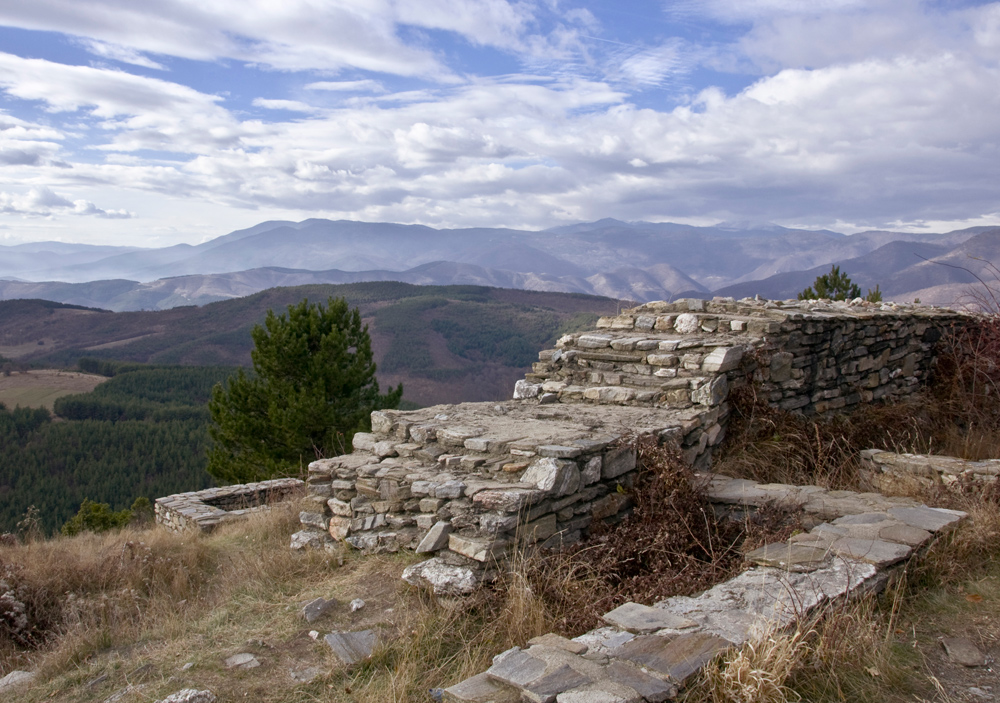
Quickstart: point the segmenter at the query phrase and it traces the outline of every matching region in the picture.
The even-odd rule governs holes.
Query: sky
[[[867,229],[942,231],[1000,221],[1000,2],[902,0],[156,0],[0,0],[0,244],[48,240],[147,247],[199,242],[267,220],[321,218],[425,224],[436,227],[508,227],[535,229],[604,218],[699,224],[762,222],[851,233]]]

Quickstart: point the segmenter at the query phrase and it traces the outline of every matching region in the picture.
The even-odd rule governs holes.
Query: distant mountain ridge
[[[872,231],[848,236],[827,230],[797,230],[767,223],[724,223],[710,228],[673,223],[623,222],[611,218],[536,231],[490,228],[440,230],[425,226],[310,219],[301,222],[269,221],[196,245],[183,244],[165,248],[105,247],[51,242],[0,247],[0,299],[38,298],[121,311],[195,305],[247,295],[275,286],[372,281],[397,281],[425,285],[467,284],[542,291],[583,293],[633,301],[719,295],[760,295],[773,298],[792,297],[835,263],[864,288],[879,285],[887,298],[917,296],[926,302],[952,303],[960,288],[976,280],[954,262],[980,267],[971,257],[1000,262],[1000,228],[978,227],[939,234]],[[951,264],[929,268],[922,259]]]

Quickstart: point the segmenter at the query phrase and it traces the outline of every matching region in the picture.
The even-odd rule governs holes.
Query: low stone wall
[[[267,509],[268,505],[303,493],[304,483],[297,479],[277,479],[261,482],[206,489],[201,491],[182,493],[156,499],[154,508],[156,523],[172,531],[191,529],[209,532],[223,522],[242,519],[252,512]]]
[[[937,485],[953,485],[964,480],[980,483],[993,483],[1000,474],[1000,460],[969,461],[953,457],[930,455],[918,455],[906,453],[896,453],[874,449],[862,451],[861,455],[862,465],[870,472],[877,483],[890,484],[896,482],[911,483],[916,482],[926,486]]]
[[[769,635],[837,599],[883,587],[890,569],[927,547],[936,535],[949,531],[967,517],[964,513],[927,507],[909,499],[822,489],[814,486],[766,485],[720,476],[703,475],[711,501],[738,514],[770,502],[801,508],[817,525],[784,543],[766,545],[746,556],[753,566],[734,578],[693,597],[675,596],[651,605],[627,603],[603,615],[605,625],[570,640],[551,633],[497,655],[488,671],[444,689],[443,700],[452,703],[513,703],[526,700],[577,703],[596,701],[658,702],[672,699],[706,664],[723,651]]]

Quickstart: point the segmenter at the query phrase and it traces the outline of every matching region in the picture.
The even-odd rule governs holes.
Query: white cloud
[[[125,219],[133,217],[133,214],[125,210],[105,210],[88,201],[81,199],[72,202],[48,188],[43,186],[32,188],[23,194],[0,191],[0,213],[33,217],[49,217],[60,212],[69,212],[79,215],[89,215],[112,219]]]
[[[274,99],[256,98],[251,102],[255,106],[273,110],[282,110],[306,113],[316,112],[317,108],[300,101],[280,99]]]
[[[382,93],[386,90],[380,82],[374,80],[367,79],[363,80],[343,81],[327,81],[313,82],[305,85],[304,88],[308,90],[333,91],[344,92],[369,92]]]
[[[147,68],[159,70],[166,70],[164,66],[143,55],[132,48],[91,39],[84,39],[79,42],[88,52],[100,57]]]
[[[140,3],[123,0],[34,0],[30,2],[6,3],[0,6],[0,23],[21,28],[62,32],[72,36],[86,37],[105,46],[126,47],[134,51],[200,60],[235,59],[287,70],[358,68],[407,76],[447,76],[448,72],[428,49],[408,46],[396,33],[397,11],[389,0],[350,1],[317,3],[306,0],[288,0],[278,3],[268,0],[161,0],[155,3]]]

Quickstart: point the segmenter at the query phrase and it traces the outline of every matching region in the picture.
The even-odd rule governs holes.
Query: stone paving
[[[883,587],[891,567],[908,559],[937,536],[954,528],[967,517],[963,512],[928,507],[910,499],[885,497],[877,494],[753,482],[716,475],[703,474],[710,499],[724,510],[743,511],[774,501],[801,507],[814,523],[813,528],[782,543],[768,544],[746,555],[753,567],[695,597],[676,596],[648,605],[627,603],[602,616],[607,624],[570,640],[551,634],[532,640],[525,649],[515,647],[498,655],[487,671],[443,690],[443,699],[455,703],[499,703],[518,701],[569,703],[633,703],[665,701],[674,698],[702,667],[722,652],[789,625],[831,601]]]

